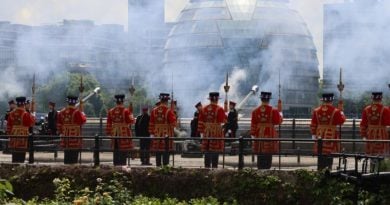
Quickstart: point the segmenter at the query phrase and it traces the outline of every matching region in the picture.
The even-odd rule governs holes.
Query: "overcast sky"
[[[0,21],[10,21],[14,23],[33,25],[38,25],[51,24],[60,22],[64,19],[86,19],[95,21],[98,24],[114,23],[124,25],[127,30],[127,0],[0,0],[1,4],[0,11]],[[320,70],[322,74],[322,25],[323,19],[322,6],[324,2],[337,2],[343,0],[290,0],[292,7],[300,12],[307,23],[314,37],[318,51],[320,63]],[[166,20],[170,21],[174,20],[180,11],[189,0],[166,0]]]

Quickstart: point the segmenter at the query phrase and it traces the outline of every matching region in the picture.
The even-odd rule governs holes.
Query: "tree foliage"
[[[84,89],[83,96],[85,97],[97,87],[101,88],[99,94],[94,96],[84,103],[84,111],[88,117],[93,117],[106,116],[107,110],[115,106],[115,102],[114,95],[120,93],[126,94],[127,98],[125,103],[127,107],[130,101],[133,103],[135,115],[142,109],[140,108],[146,105],[151,105],[151,100],[147,96],[147,91],[143,88],[137,88],[133,96],[129,97],[128,91],[119,89],[110,90],[100,84],[92,74],[84,73],[82,74],[78,73],[62,72],[55,75],[44,85],[39,87],[37,91],[37,108],[38,112],[48,112],[47,104],[50,101],[56,102],[58,110],[66,106],[66,95],[72,95],[79,96],[80,91],[79,90],[81,79],[81,74],[83,77],[83,83]]]

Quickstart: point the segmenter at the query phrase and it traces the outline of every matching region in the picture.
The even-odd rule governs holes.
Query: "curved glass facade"
[[[192,0],[181,13],[171,31],[165,46],[164,72],[171,73],[181,82],[188,83],[177,90],[179,96],[188,96],[182,104],[195,103],[206,96],[209,90],[219,90],[225,79],[226,72],[232,73],[237,68],[245,70],[247,74],[245,80],[234,86],[239,87],[232,96],[244,97],[250,89],[252,85],[256,84],[260,86],[260,90],[274,91],[274,96],[277,96],[280,70],[282,98],[285,110],[299,110],[299,112],[308,112],[317,102],[318,81],[319,77],[317,54],[311,35],[305,23],[299,14],[288,7],[287,1],[283,0]]]

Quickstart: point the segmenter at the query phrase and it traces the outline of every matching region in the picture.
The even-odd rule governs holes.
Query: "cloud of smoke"
[[[236,101],[234,102],[239,103],[242,98],[242,93],[240,89],[239,90],[240,87],[247,78],[248,73],[247,72],[245,69],[242,69],[238,67],[234,67],[231,73],[229,74],[228,81],[230,88],[228,94],[228,96],[229,100]],[[225,83],[224,83],[219,86],[219,91],[222,95],[225,93],[224,89]]]
[[[329,76],[324,76],[326,81],[331,84],[327,89],[337,92],[336,85],[339,81],[339,68],[343,67],[343,75],[345,87],[344,96],[352,98],[358,97],[365,92],[370,91],[387,91],[389,80],[390,71],[389,67],[390,63],[389,56],[390,40],[387,39],[390,32],[390,2],[377,0],[373,1],[361,0],[354,0],[356,1],[347,2],[343,4],[331,4],[326,6],[327,11],[325,22],[325,28],[324,71]]]
[[[18,82],[19,78],[17,70],[15,67],[8,67],[2,71],[2,76],[6,77],[2,77],[0,81],[0,85],[1,89],[0,90],[0,95],[2,99],[7,98],[10,96],[16,96],[24,94],[24,89],[22,84]]]
[[[10,97],[14,97],[14,93],[31,96],[31,80],[33,73],[37,73],[37,86],[44,86],[53,78],[56,73],[60,73],[67,71],[88,72],[96,76],[106,88],[111,89],[117,87],[122,80],[129,75],[122,74],[128,69],[127,65],[126,44],[126,36],[122,26],[118,25],[96,25],[90,21],[65,21],[61,24],[57,25],[32,27],[30,26],[4,23],[0,25],[0,33],[7,34],[7,38],[0,39],[4,43],[9,47],[3,48],[2,62],[1,66],[8,66],[5,72],[10,74],[2,75],[0,80],[2,83],[6,82],[7,86],[1,86],[7,91],[1,92],[1,97],[5,97],[6,93],[10,92]]]

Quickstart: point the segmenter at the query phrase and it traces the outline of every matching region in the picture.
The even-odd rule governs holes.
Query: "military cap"
[[[199,102],[195,105],[195,109],[196,108],[200,106],[202,106],[201,102]]]
[[[116,100],[117,103],[121,103],[124,102],[125,96],[124,94],[118,94],[114,96]]]
[[[22,97],[16,97],[16,100],[15,98],[16,101],[17,106],[18,105],[22,105],[26,104],[26,97],[20,96]]]
[[[68,95],[66,99],[68,103],[69,104],[76,104],[78,100],[78,97],[77,96],[69,95],[69,97]]]
[[[327,102],[332,102],[334,99],[334,94],[332,93],[323,93],[322,96],[321,100]]]
[[[170,100],[170,94],[166,93],[160,93],[159,98],[159,99],[163,101],[167,101]]]
[[[260,96],[261,100],[270,100],[271,99],[272,93],[270,92],[261,92]]]
[[[219,92],[210,92],[209,95],[209,99],[211,100],[215,100],[219,99]]]
[[[375,100],[382,100],[383,94],[382,92],[372,92],[372,99]]]

